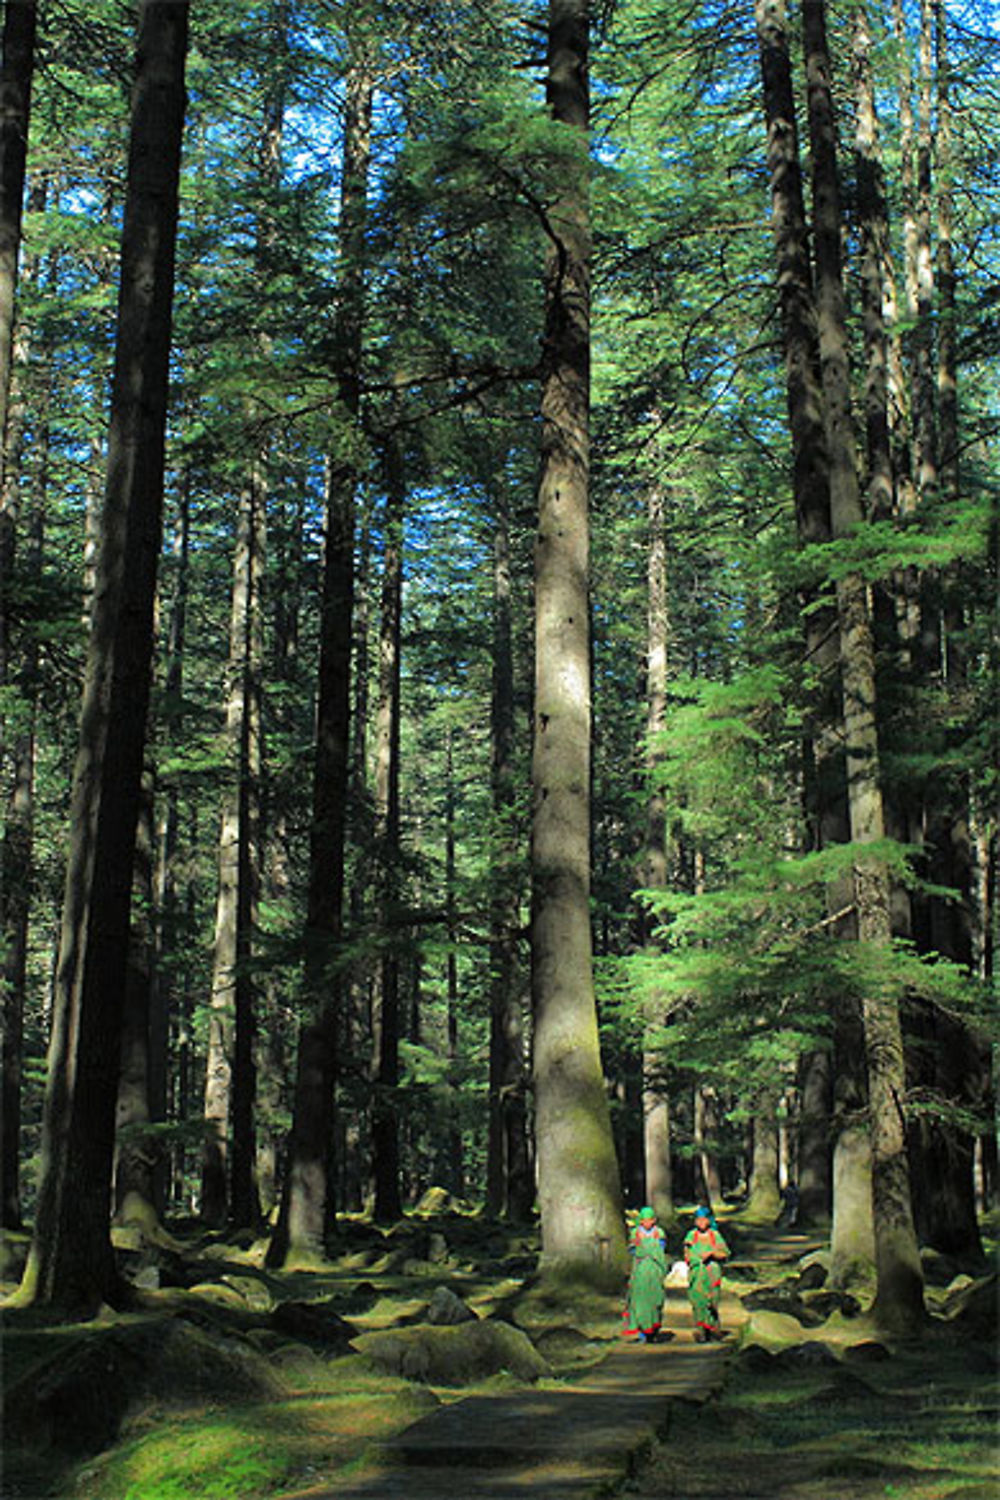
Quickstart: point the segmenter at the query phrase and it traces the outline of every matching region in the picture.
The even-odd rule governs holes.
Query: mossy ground
[[[295,1308],[343,1319],[361,1333],[418,1323],[437,1285],[448,1285],[481,1316],[500,1316],[526,1330],[559,1378],[599,1359],[620,1329],[620,1300],[537,1276],[533,1239],[455,1212],[381,1231],[370,1225],[347,1226],[341,1255],[321,1265],[281,1273],[263,1269],[263,1245],[189,1241],[181,1255],[190,1283],[144,1294],[140,1311],[62,1327],[43,1326],[30,1311],[9,1315],[3,1350],[3,1377],[10,1396],[1,1492],[6,1500],[260,1500],[316,1489],[367,1468],[380,1443],[437,1405],[481,1389],[501,1393],[516,1383],[504,1373],[460,1387],[431,1386],[378,1372],[342,1341],[325,1343],[306,1319],[300,1328],[277,1315]],[[708,1408],[675,1404],[667,1439],[654,1449],[631,1485],[649,1497],[725,1495],[728,1500],[995,1500],[997,1485],[996,1362],[991,1350],[940,1320],[926,1338],[879,1364],[784,1368],[779,1360],[736,1354],[726,1392]],[[728,1284],[733,1294],[795,1281],[803,1248],[736,1221],[729,1228],[737,1255]],[[840,1356],[849,1342],[874,1337],[864,1318],[833,1317],[801,1336],[831,1342]],[[39,1413],[31,1403],[49,1382],[58,1397]],[[945,1291],[929,1287],[931,1306],[942,1304]],[[75,1383],[58,1385],[74,1369]]]
[[[749,1371],[738,1361],[721,1399],[707,1411],[677,1406],[665,1437],[631,1485],[650,1500],[727,1496],[729,1500],[958,1500],[994,1500],[998,1492],[998,1425],[996,1375],[983,1373],[977,1381],[961,1347],[904,1351],[847,1379],[837,1379],[842,1367],[806,1372],[800,1369]]]

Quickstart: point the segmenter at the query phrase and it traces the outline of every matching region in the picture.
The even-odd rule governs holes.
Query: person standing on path
[[[660,1331],[665,1294],[664,1281],[668,1268],[666,1259],[664,1230],[657,1224],[655,1212],[651,1207],[643,1207],[629,1241],[629,1252],[632,1258],[625,1313],[625,1336],[637,1338],[641,1342],[654,1342]]]
[[[730,1253],[728,1245],[718,1229],[710,1209],[700,1205],[695,1211],[694,1226],[687,1234],[684,1241],[684,1257],[688,1270],[688,1292],[694,1324],[694,1336],[697,1343],[720,1339],[722,1335],[718,1308],[720,1299],[722,1279],[722,1264]]]

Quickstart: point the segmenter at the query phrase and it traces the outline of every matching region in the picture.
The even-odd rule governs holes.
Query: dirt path
[[[722,1384],[732,1344],[695,1345],[685,1293],[675,1290],[668,1293],[664,1340],[653,1345],[618,1342],[603,1362],[572,1384],[495,1396],[470,1396],[439,1408],[379,1448],[379,1465],[355,1480],[306,1491],[285,1500],[501,1500],[587,1500],[624,1479],[668,1425],[671,1402],[704,1403]],[[732,1331],[743,1318],[739,1299],[727,1294],[722,1301],[723,1323]]]

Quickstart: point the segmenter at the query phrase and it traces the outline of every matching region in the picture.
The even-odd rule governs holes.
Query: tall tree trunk
[[[21,232],[27,145],[35,55],[37,8],[35,0],[7,0],[4,10],[0,80],[0,494],[3,490],[7,463],[7,427],[13,363],[15,300]],[[4,574],[13,538],[8,536],[4,512],[0,510],[0,577]],[[0,638],[0,664],[4,656],[4,642]],[[5,613],[0,609],[0,623]]]
[[[457,1075],[459,1063],[459,1010],[457,900],[456,885],[456,799],[454,777],[453,731],[449,724],[446,734],[445,874],[448,947],[446,965],[447,1025],[449,1077],[448,1170],[448,1185],[451,1192],[461,1198],[465,1192],[465,1175],[459,1101],[459,1085]]]
[[[771,180],[771,204],[783,338],[797,536],[803,548],[831,539],[829,473],[814,285],[810,259],[789,44],[784,0],[756,0],[755,8],[767,137],[767,157]],[[839,629],[835,607],[823,601],[823,587],[812,584],[800,591],[806,665],[806,732],[803,745],[804,810],[807,848],[818,849],[845,842],[849,835],[840,723],[839,680]],[[811,1214],[824,1217],[830,1208],[832,1127],[829,1089],[811,1089],[805,1139],[807,1176],[812,1187],[799,1204],[803,1222]],[[842,881],[829,887],[826,906],[831,915],[845,909],[851,898]],[[803,1062],[808,1075],[819,1078],[825,1067],[820,1054]]]
[[[139,12],[138,67],[133,99],[112,396],[100,587],[95,600],[71,807],[70,844],[43,1126],[41,1178],[34,1236],[21,1289],[21,1299],[45,1305],[95,1306],[118,1291],[109,1228],[115,1114],[129,930],[130,895],[151,667],[156,571],[161,542],[164,445],[188,13],[188,0],[144,0]]]
[[[180,1076],[187,1077],[187,1036],[180,1010],[177,978],[165,956],[175,954],[180,946],[183,917],[177,883],[177,864],[180,828],[180,790],[176,775],[166,779],[163,791],[158,857],[156,909],[160,916],[155,929],[156,1006],[152,1059],[151,1102],[156,1120],[165,1120],[171,1112],[167,1103],[170,1092],[169,1065],[172,1038],[176,1046],[178,1074],[172,1117],[179,1121],[186,1119],[186,1090],[180,1087]],[[183,743],[183,681],[189,577],[190,523],[190,480],[182,473],[177,489],[177,514],[172,545],[176,572],[167,630],[163,715],[165,739],[171,751]],[[171,1183],[181,1183],[185,1176],[185,1148],[181,1142],[173,1148],[168,1181],[158,1191],[169,1197]],[[154,1042],[164,1032],[162,1051]]]
[[[518,830],[516,824],[514,665],[512,630],[512,579],[509,498],[502,484],[495,493],[491,715],[491,777],[493,836],[491,856],[489,1125],[486,1200],[488,1212],[523,1222],[528,1216],[535,1196],[527,1139],[526,1090],[522,992],[519,976]]]
[[[372,1114],[372,1131],[375,1216],[380,1221],[393,1221],[401,1216],[399,1125],[397,1101],[400,1039],[398,922],[400,890],[400,822],[399,779],[401,632],[403,564],[403,523],[405,492],[402,458],[394,438],[389,438],[386,456],[386,506],[379,642],[379,695],[376,722],[375,808],[376,841],[379,852],[380,920],[383,942],[375,1020],[376,1050]]]
[[[657,741],[666,727],[669,622],[666,511],[666,491],[660,483],[652,482],[647,493],[647,574],[646,765],[648,784],[646,799],[646,829],[640,881],[646,889],[666,889],[668,879],[666,810],[663,794],[656,782],[657,767],[663,757]],[[655,1050],[650,1043],[650,1029],[663,1025],[662,1004],[654,999],[647,1022],[642,1059],[642,1092],[641,1109],[643,1125],[644,1202],[654,1207],[661,1222],[669,1222],[674,1213],[671,1154],[670,1103],[667,1081]]]
[[[320,1254],[335,1212],[333,1142],[343,975],[338,964],[343,925],[344,864],[350,757],[350,666],[353,631],[356,474],[352,462],[331,461],[328,475],[312,819],[305,942],[305,1002],[309,1010],[300,1027],[288,1162],[278,1223],[268,1254],[270,1264],[282,1264],[289,1255],[308,1257]],[[338,389],[346,411],[355,420],[359,412],[364,304],[364,264],[373,79],[367,60],[360,53],[352,61],[347,80],[340,223],[341,293],[337,316]]]
[[[35,765],[38,697],[38,644],[30,633],[21,651],[16,672],[9,669],[7,686],[16,688],[19,700],[17,727],[9,743],[11,774],[0,854],[0,992],[2,996],[2,1070],[0,1074],[0,1108],[2,1112],[2,1138],[0,1142],[0,1220],[5,1228],[21,1228],[21,1121],[24,1021],[27,986],[27,959],[34,877]],[[28,518],[24,565],[29,573],[42,570],[48,435],[47,413],[42,405],[38,438],[42,456]],[[11,447],[13,461],[7,468],[4,490],[21,489],[19,441]],[[16,516],[21,505],[8,494],[8,513]]]
[[[154,942],[153,927],[154,896],[153,883],[153,777],[149,770],[144,774],[136,843],[133,906],[122,1030],[121,1063],[116,1114],[116,1158],[114,1192],[114,1216],[117,1223],[137,1225],[147,1237],[154,1238],[159,1228],[154,1189],[155,1149],[149,1129],[151,1118],[149,1090],[151,1001],[154,980],[153,965]]]
[[[804,0],[803,20],[816,234],[816,287],[830,479],[832,532],[836,541],[853,535],[862,520],[851,414],[846,322],[840,259],[842,224],[835,147],[835,130],[823,0]],[[877,1277],[876,1316],[890,1327],[913,1328],[923,1314],[923,1281],[913,1224],[902,1108],[905,1089],[902,1040],[897,1000],[870,979],[862,1002],[872,1151],[872,1198]],[[860,574],[846,574],[836,584],[840,637],[841,674],[851,840],[859,848],[853,875],[859,940],[876,962],[890,947],[889,895],[886,868],[878,853],[864,851],[885,837],[879,765],[873,644],[866,589]]]
[[[590,316],[589,103],[588,71],[589,15],[586,0],[549,0],[547,100],[565,141],[560,193],[549,211],[542,383],[542,431],[535,575],[535,720],[532,768],[532,991],[534,1018],[535,1121],[543,1261],[620,1277],[625,1259],[620,1185],[601,1064],[593,980],[590,917],[590,758],[591,724],[588,571]]]

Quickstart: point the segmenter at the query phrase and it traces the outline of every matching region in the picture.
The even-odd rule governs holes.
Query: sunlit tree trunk
[[[83,695],[79,750],[74,773],[66,886],[43,1122],[41,1177],[33,1242],[21,1289],[23,1301],[93,1308],[116,1295],[117,1281],[109,1233],[114,1128],[128,944],[131,885],[150,679],[156,574],[160,548],[167,388],[188,14],[187,0],[147,0],[140,6],[137,76],[133,95],[101,558]]]
[[[760,1098],[754,1111],[752,1125],[752,1157],[748,1180],[748,1193],[746,1212],[749,1219],[769,1223],[774,1221],[779,1212],[781,1204],[779,1189],[779,1140],[777,1114],[777,1100],[774,1095],[764,1094]]]
[[[841,266],[842,222],[835,152],[835,131],[823,0],[804,0],[803,21],[809,123],[813,166],[813,201],[816,243],[816,288],[830,480],[832,533],[835,541],[851,536],[861,523]],[[872,973],[862,1000],[872,1154],[872,1198],[877,1274],[876,1316],[887,1325],[912,1329],[923,1313],[923,1281],[913,1224],[903,1116],[905,1085],[901,1028],[896,997],[884,992]],[[867,594],[862,576],[850,572],[836,582],[851,840],[858,850],[854,871],[854,893],[859,943],[875,965],[891,942],[887,872],[877,850],[865,851],[885,837],[877,736],[874,655]]]
[[[666,811],[662,790],[656,783],[657,768],[663,756],[657,739],[665,731],[669,632],[666,495],[663,485],[653,482],[647,492],[647,572],[646,765],[649,782],[646,797],[646,828],[641,883],[647,889],[665,889],[668,880]],[[648,1027],[642,1058],[642,1089],[643,1151],[645,1186],[644,1202],[654,1207],[661,1222],[669,1222],[674,1213],[671,1153],[670,1102],[667,1080],[655,1049],[651,1046]],[[665,1023],[661,1008],[654,1000],[649,1022],[654,1028]]]
[[[542,385],[542,442],[535,569],[535,719],[532,768],[532,975],[536,1136],[543,1261],[621,1277],[625,1258],[620,1184],[601,1065],[593,982],[590,916],[590,747],[591,729],[588,570],[590,283],[588,8],[584,0],[549,0],[547,103],[565,138],[560,194],[549,210]]]

